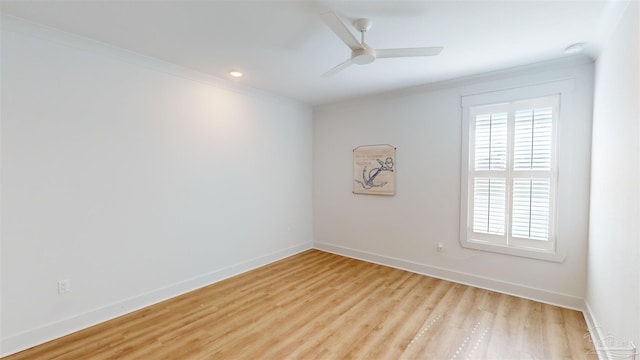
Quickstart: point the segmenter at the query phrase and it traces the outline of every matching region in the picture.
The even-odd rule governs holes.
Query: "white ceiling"
[[[572,43],[585,42],[587,55],[595,56],[617,18],[621,2],[591,1],[289,1],[61,1],[1,1],[2,12],[100,41],[226,79],[229,70],[240,69],[246,74],[239,82],[314,105],[327,103],[353,97],[413,86],[563,57],[563,50]],[[373,27],[367,34],[367,43],[375,48],[444,46],[442,53],[435,57],[380,59],[369,65],[353,65],[331,78],[321,78],[321,74],[349,57],[350,51],[320,19],[319,14],[333,10],[350,21],[363,17],[373,19]]]

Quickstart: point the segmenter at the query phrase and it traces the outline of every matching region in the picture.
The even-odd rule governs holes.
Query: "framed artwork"
[[[353,194],[391,195],[395,195],[395,159],[396,149],[394,146],[386,144],[378,144],[374,145],[364,145],[356,147],[353,151]]]

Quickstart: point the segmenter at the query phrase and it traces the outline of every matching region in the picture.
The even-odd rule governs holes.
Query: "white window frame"
[[[559,166],[558,141],[561,124],[561,106],[570,96],[570,91],[573,86],[573,81],[566,80],[484,93],[462,96],[462,135],[460,233],[460,242],[463,247],[473,249],[557,262],[564,262],[565,254],[563,243],[557,238],[557,221]],[[529,240],[510,237],[511,229],[511,207],[512,179],[520,176],[513,169],[513,161],[511,151],[513,147],[512,135],[508,135],[508,149],[506,177],[507,195],[506,203],[507,213],[504,236],[477,236],[473,232],[472,226],[474,166],[473,150],[471,145],[474,134],[474,110],[488,110],[491,106],[497,109],[509,107],[509,126],[514,125],[512,116],[518,104],[540,98],[557,98],[557,103],[554,112],[554,118],[552,138],[553,148],[551,171],[548,175],[551,182],[551,203],[549,216],[550,226],[549,241],[543,241]],[[536,172],[528,172],[520,174],[531,177],[541,176]]]

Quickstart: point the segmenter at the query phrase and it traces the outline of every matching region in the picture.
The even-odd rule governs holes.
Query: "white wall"
[[[588,289],[586,300],[595,326],[599,327],[600,336],[612,335],[624,342],[631,341],[640,347],[640,125],[640,63],[639,48],[640,44],[639,13],[639,2],[632,2],[596,62],[592,154],[591,211],[590,215]]]
[[[312,178],[312,110],[304,105],[218,80],[122,50],[2,17],[1,201],[1,356],[303,250],[312,246],[311,206]],[[71,279],[71,293],[57,295],[57,280]]]
[[[588,209],[593,67],[591,60],[584,58],[573,59],[533,66],[351,101],[318,108],[314,116],[314,198],[314,244],[318,248],[460,282],[575,308],[582,308],[586,284]],[[559,187],[558,242],[562,244],[568,257],[561,263],[544,261],[461,248],[459,243],[461,142],[461,96],[526,85],[566,79],[573,79],[572,102],[563,102],[559,151],[560,174]],[[396,196],[352,195],[352,149],[360,145],[386,143],[397,146]],[[444,243],[444,253],[437,253],[437,242]]]

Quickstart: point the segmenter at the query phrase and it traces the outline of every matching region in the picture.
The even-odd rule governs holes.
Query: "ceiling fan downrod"
[[[359,19],[353,22],[355,27],[361,34],[361,40],[360,42],[363,48],[359,49],[352,50],[351,61],[356,64],[362,65],[372,63],[376,58],[376,54],[375,50],[367,45],[365,41],[365,33],[370,29],[372,25],[372,21],[369,19]]]

